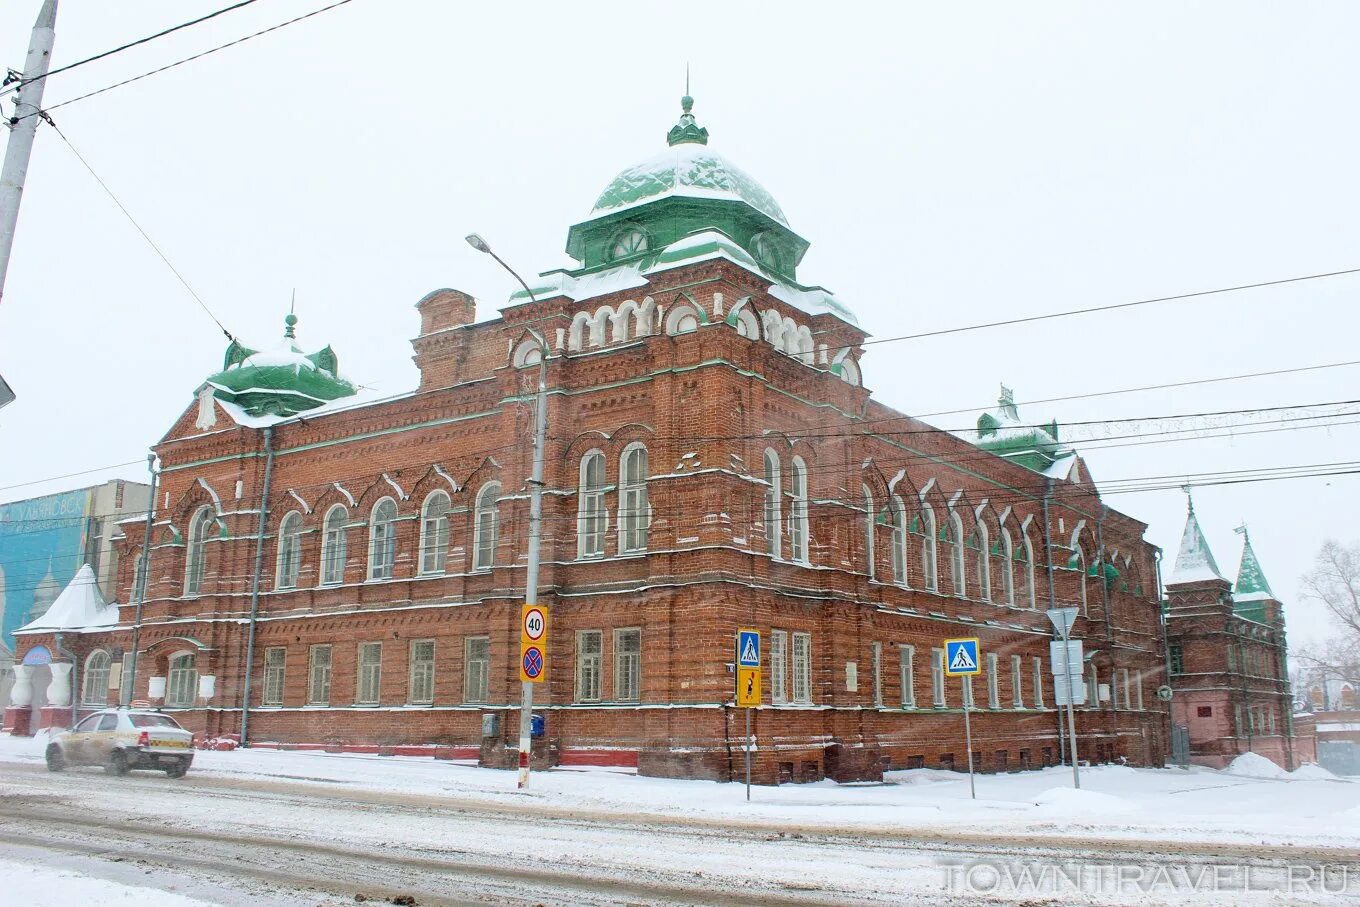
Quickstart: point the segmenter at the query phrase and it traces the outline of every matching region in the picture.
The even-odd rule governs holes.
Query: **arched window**
[[[298,511],[291,511],[281,521],[278,536],[278,544],[276,578],[276,589],[281,590],[293,589],[297,585],[299,573],[301,552],[301,530],[302,516]]]
[[[990,547],[989,532],[985,523],[979,522],[972,537],[974,543],[969,546],[977,551],[975,568],[980,600],[990,601],[992,597],[991,582]]]
[[[782,528],[781,511],[781,481],[779,457],[772,449],[766,449],[764,456],[764,478],[766,485],[764,496],[764,509],[763,513],[768,553],[777,559],[782,556],[781,532]]]
[[[908,536],[905,507],[901,499],[894,494],[890,499],[893,531],[892,536],[892,558],[893,580],[896,584],[904,586],[907,584],[907,546]]]
[[[146,549],[139,549],[132,555],[135,559],[133,589],[131,602],[141,602],[145,600],[147,591],[147,564],[144,555]]]
[[[324,521],[323,530],[322,559],[322,576],[321,580],[323,584],[337,584],[343,582],[347,555],[347,532],[348,512],[344,505],[336,504],[328,511]]]
[[[390,498],[383,498],[375,506],[372,512],[370,522],[369,566],[368,575],[370,580],[390,579],[393,575],[396,550],[396,528],[397,508],[395,502]]]
[[[578,499],[578,557],[596,557],[604,554],[604,542],[608,516],[605,501],[605,459],[603,453],[593,449],[582,458],[579,470]]]
[[[921,509],[922,551],[922,569],[925,587],[928,591],[939,592],[938,571],[938,533],[935,515],[930,504],[922,502]]]
[[[650,518],[647,489],[648,467],[648,455],[646,447],[639,442],[625,448],[620,461],[620,496],[619,505],[620,549],[625,552],[646,550],[648,542],[647,534]]]
[[[501,492],[500,483],[492,481],[484,485],[477,494],[475,505],[474,526],[474,551],[473,570],[489,570],[493,565],[494,561],[498,527],[498,507],[497,502]]]
[[[196,668],[196,657],[194,653],[184,652],[170,658],[165,705],[175,707],[189,707],[194,704],[198,683],[198,674]]]
[[[111,659],[107,651],[100,649],[91,653],[84,662],[82,700],[83,704],[102,707],[106,704],[109,686]]]
[[[966,558],[962,518],[955,512],[951,511],[947,518],[946,532],[942,534],[942,540],[946,542],[946,554],[950,565],[954,587],[954,594],[959,597],[966,597]]]
[[[1035,569],[1033,547],[1028,535],[1023,537],[1021,552],[1023,585],[1025,606],[1031,609],[1037,608]]]
[[[191,520],[188,539],[184,592],[185,596],[195,596],[201,592],[205,569],[206,544],[209,528],[214,523],[214,511],[209,505],[198,508]]]
[[[808,481],[806,467],[802,459],[796,456],[792,460],[792,480],[790,484],[790,497],[789,530],[791,558],[796,561],[808,562]]]
[[[1086,566],[1086,558],[1079,544],[1074,546],[1074,553],[1069,564],[1075,571],[1077,585],[1079,597],[1079,605],[1084,616],[1088,613],[1088,604]]]
[[[735,325],[738,335],[752,340],[758,340],[760,336],[759,320],[748,304],[741,308],[735,315]]]
[[[867,574],[872,581],[876,575],[874,536],[875,513],[873,496],[871,491],[867,485],[862,485],[862,490],[864,506],[864,521],[865,547],[867,566]]]
[[[1015,606],[1015,594],[1013,564],[1013,543],[1009,531],[1003,527],[1000,531],[999,539],[1002,588],[1002,603],[1011,606]]]
[[[439,490],[428,495],[422,508],[421,535],[420,547],[421,551],[420,572],[425,575],[438,574],[445,572],[448,543],[448,512],[451,500],[446,492]]]
[[[526,338],[517,345],[513,354],[512,361],[515,368],[522,368],[537,365],[542,362],[543,354],[543,344],[535,338]]]
[[[665,324],[666,333],[673,335],[684,334],[696,331],[700,323],[700,316],[696,309],[688,303],[674,305],[666,315]]]

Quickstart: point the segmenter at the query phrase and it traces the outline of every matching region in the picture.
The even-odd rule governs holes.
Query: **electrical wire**
[[[58,74],[66,72],[95,61],[107,58],[121,52],[150,42],[154,40],[212,19],[235,10],[252,4],[257,0],[242,0],[233,5],[220,9],[195,19],[163,30],[159,32],[69,64],[59,67],[32,79],[21,79],[15,86],[0,89],[0,96],[16,91],[20,88],[46,79]]]

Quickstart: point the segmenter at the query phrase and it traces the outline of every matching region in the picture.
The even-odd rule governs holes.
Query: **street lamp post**
[[[525,594],[525,604],[536,604],[540,559],[542,515],[542,495],[547,419],[546,365],[549,353],[547,343],[541,340],[536,401],[535,430],[530,487],[530,512]],[[532,740],[533,682],[522,679],[517,787],[523,789],[529,786]],[[532,302],[537,301],[527,283],[503,260],[493,252],[489,245],[476,233],[466,236],[466,240],[475,250],[489,255],[522,285]]]

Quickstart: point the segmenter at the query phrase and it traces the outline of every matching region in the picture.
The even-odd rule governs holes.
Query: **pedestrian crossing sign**
[[[738,666],[743,667],[759,668],[761,664],[759,651],[760,647],[759,631],[743,629],[739,630],[737,651],[738,655]]]
[[[946,639],[944,643],[945,673],[949,676],[970,676],[980,674],[979,642],[977,638]]]

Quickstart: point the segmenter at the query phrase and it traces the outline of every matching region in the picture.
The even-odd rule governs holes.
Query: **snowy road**
[[[354,903],[356,895],[385,899],[408,894],[420,904],[740,904],[763,905],[1014,903],[1017,892],[959,885],[960,868],[980,863],[1003,870],[1012,865],[1175,866],[1202,879],[1216,867],[1252,867],[1251,892],[1219,890],[1200,884],[1191,892],[1092,889],[1065,893],[1061,903],[1276,903],[1290,865],[1335,865],[1360,884],[1360,857],[1352,847],[1050,837],[1040,841],[985,831],[847,827],[636,813],[556,805],[526,796],[493,802],[445,793],[376,790],[316,781],[201,774],[175,782],[150,774],[113,778],[91,769],[51,775],[38,765],[10,763],[0,768],[0,857],[32,864],[79,858],[87,876],[117,880],[133,864],[153,887],[218,904]],[[1292,896],[1290,903],[1350,903],[1357,889]]]

